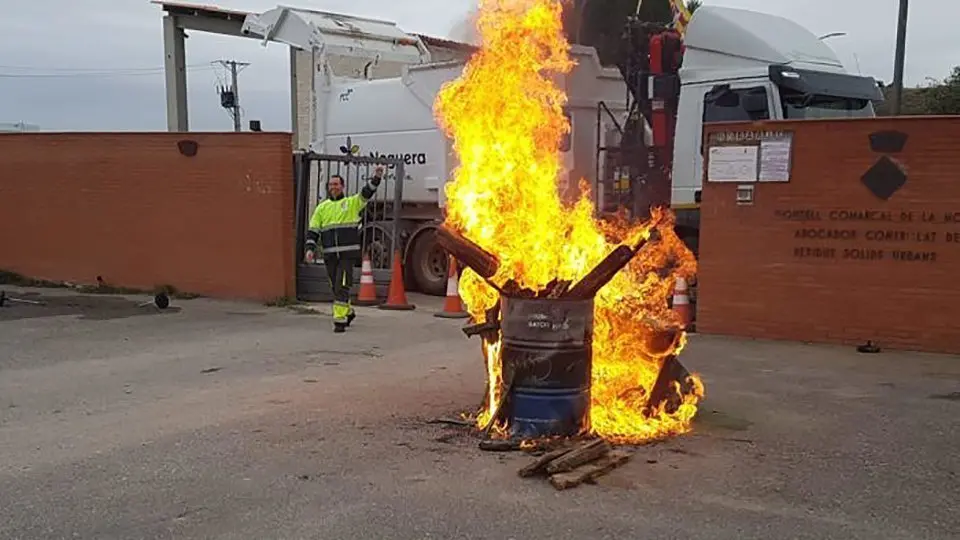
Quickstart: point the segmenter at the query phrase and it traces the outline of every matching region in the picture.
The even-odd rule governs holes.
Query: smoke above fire
[[[561,170],[560,141],[571,127],[563,111],[568,99],[557,80],[575,68],[562,27],[562,2],[558,0],[480,0],[475,27],[481,49],[470,60],[459,78],[443,86],[435,104],[436,118],[452,141],[460,164],[446,188],[447,212],[446,225],[496,257],[501,264],[489,283],[470,269],[464,272],[459,291],[473,318],[481,323],[500,298],[495,287],[538,292],[559,283],[577,283],[619,245],[634,245],[651,236],[658,237],[599,291],[595,301],[590,431],[611,440],[637,442],[688,431],[704,388],[694,375],[684,387],[676,384],[674,406],[651,411],[644,407],[666,358],[678,354],[686,342],[678,319],[667,305],[677,276],[691,277],[697,268],[693,256],[674,233],[672,216],[668,210],[656,210],[649,221],[599,220],[585,182],[581,200],[565,205],[557,190]],[[499,341],[487,340],[483,348],[489,385],[486,408],[477,416],[482,425],[495,417],[503,389]],[[662,335],[679,336],[664,342]]]
[[[479,15],[478,9],[474,8],[469,11],[462,19],[453,25],[449,33],[450,39],[461,43],[465,43],[473,45],[480,45],[480,37],[477,28],[477,22]]]

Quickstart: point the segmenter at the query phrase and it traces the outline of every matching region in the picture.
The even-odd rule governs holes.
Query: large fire
[[[511,281],[526,289],[540,291],[556,280],[577,282],[622,242],[636,244],[657,229],[661,238],[652,249],[645,249],[596,295],[590,428],[594,434],[619,442],[639,442],[688,431],[704,388],[697,377],[678,409],[668,412],[662,408],[652,413],[642,410],[665,357],[682,349],[685,337],[668,350],[651,350],[649,339],[653,328],[680,324],[667,305],[677,276],[692,276],[696,261],[672,230],[672,215],[663,210],[646,223],[608,222],[596,220],[593,203],[586,192],[574,205],[565,205],[557,189],[561,173],[560,140],[571,129],[563,111],[567,98],[555,80],[574,67],[563,32],[561,0],[481,0],[477,26],[482,44],[459,78],[443,87],[435,105],[436,117],[453,141],[460,164],[447,188],[447,225],[501,260],[498,273],[490,280],[499,286]],[[460,294],[474,319],[481,322],[498,300],[498,292],[469,269],[460,281]],[[487,425],[500,401],[501,383],[500,342],[484,342],[489,387],[485,408],[477,416],[478,425]],[[674,268],[666,277],[656,271],[668,267]]]

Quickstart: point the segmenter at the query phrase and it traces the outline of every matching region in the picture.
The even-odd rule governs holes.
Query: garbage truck
[[[704,122],[874,115],[871,101],[882,97],[875,79],[848,73],[833,51],[811,32],[785,18],[753,11],[704,5],[695,12],[682,33],[672,25],[652,25],[631,19],[624,31],[624,46],[615,66],[602,66],[594,48],[574,45],[571,52],[577,67],[557,81],[568,94],[567,114],[572,128],[561,148],[566,169],[558,182],[561,193],[574,196],[581,178],[590,181],[600,214],[626,207],[640,218],[650,206],[670,206],[676,211],[678,234],[696,253],[699,231],[699,197],[703,165],[701,154],[702,130]],[[444,188],[457,164],[452,145],[434,119],[433,106],[442,84],[461,76],[464,62],[431,62],[428,55],[419,55],[419,60],[403,66],[398,77],[367,79],[333,77],[321,66],[315,72],[315,137],[310,150],[333,155],[345,147],[366,156],[387,156],[404,161],[403,189],[400,213],[386,212],[385,216],[399,216],[399,228],[371,222],[366,227],[399,232],[396,245],[401,249],[408,288],[435,295],[444,295],[447,276],[447,255],[436,242],[436,230],[443,218]],[[307,49],[325,50],[317,37],[324,28],[298,25],[295,37],[280,24],[293,19],[282,12],[268,17],[248,16],[245,31]]]

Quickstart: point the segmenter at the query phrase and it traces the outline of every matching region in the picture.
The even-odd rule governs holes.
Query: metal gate
[[[596,207],[597,212],[602,215],[613,214],[621,207],[630,207],[631,191],[629,169],[625,164],[621,153],[624,133],[623,129],[613,113],[604,102],[600,101],[597,106],[596,127],[596,136],[595,175],[597,186],[595,195]]]
[[[333,301],[325,266],[320,256],[313,264],[304,261],[306,235],[312,214],[317,205],[326,195],[326,183],[332,175],[340,175],[343,179],[347,196],[359,193],[378,165],[385,168],[383,181],[361,215],[361,230],[362,252],[370,257],[378,293],[383,296],[389,283],[393,254],[400,245],[400,213],[403,194],[404,163],[397,159],[366,157],[350,155],[326,155],[309,152],[294,153],[294,166],[296,181],[296,238],[295,257],[297,272],[297,298],[302,301]],[[358,258],[353,281],[359,283],[361,262]],[[358,288],[354,286],[354,295]]]

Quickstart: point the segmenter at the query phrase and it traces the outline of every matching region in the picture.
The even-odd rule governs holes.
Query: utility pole
[[[237,63],[234,61],[229,62],[231,71],[231,82],[234,95],[233,120],[234,120],[234,132],[241,132],[241,117],[239,97],[238,86],[238,74]]]
[[[906,37],[908,14],[908,0],[899,0],[899,12],[897,32],[895,58],[891,109],[894,116],[900,115],[901,111],[905,57]]]
[[[229,70],[231,75],[231,86],[228,88],[220,88],[221,106],[231,111],[235,132],[241,132],[241,114],[238,84],[238,76],[240,69],[249,65],[249,63],[239,62],[232,60],[221,60],[216,62]]]

